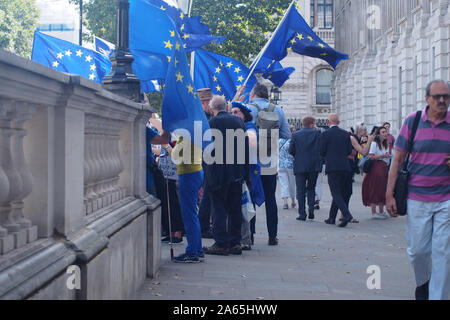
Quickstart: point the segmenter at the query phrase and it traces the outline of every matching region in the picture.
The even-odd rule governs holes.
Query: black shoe
[[[335,225],[336,224],[335,221],[328,219],[327,218],[324,222],[327,224],[331,225]]]
[[[217,243],[215,243],[210,247],[203,247],[203,250],[205,254],[216,255],[225,255],[225,256],[229,254],[229,250],[218,246]]]
[[[301,221],[306,221],[306,215],[304,216],[300,216],[295,219]]]
[[[429,300],[429,280],[428,282],[416,288],[415,293],[415,299],[418,300]]]
[[[234,246],[228,249],[229,254],[238,255],[242,255],[242,249],[241,245],[238,245]]]
[[[278,244],[278,240],[277,238],[273,238],[269,237],[268,244],[270,246],[277,246]]]
[[[311,220],[314,220],[315,216],[314,215],[314,210],[310,211],[309,212],[308,218]]]
[[[342,222],[338,225],[338,227],[343,228],[345,228],[349,222],[350,223],[352,221],[353,217],[349,217],[351,218],[343,218]]]

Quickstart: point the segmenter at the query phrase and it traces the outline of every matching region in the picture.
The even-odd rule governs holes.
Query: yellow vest
[[[202,170],[202,150],[198,147],[193,144],[189,141],[183,141],[183,137],[180,137],[176,145],[172,151],[172,158],[177,164],[177,171],[178,175],[187,174],[197,172]],[[190,158],[187,162],[183,157],[183,151],[190,147],[191,156],[190,154]]]

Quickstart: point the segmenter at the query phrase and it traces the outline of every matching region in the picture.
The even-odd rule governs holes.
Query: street
[[[413,299],[415,286],[414,277],[406,253],[405,225],[406,217],[383,220],[371,220],[370,209],[362,207],[361,192],[361,176],[357,176],[350,207],[352,215],[360,220],[360,224],[350,224],[344,229],[324,224],[332,200],[325,176],[323,180],[323,199],[314,221],[301,222],[296,220],[297,214],[296,209],[282,210],[282,200],[278,198],[279,218],[279,227],[278,231],[279,245],[274,247],[268,246],[264,207],[258,208],[255,241],[251,251],[244,251],[242,256],[207,256],[205,263],[189,264],[177,264],[170,261],[170,245],[162,244],[163,263],[158,278],[148,279],[137,293],[137,299],[153,300],[294,300],[361,299],[365,300],[382,299]],[[368,266],[377,266],[381,269],[380,289],[368,289],[367,283],[373,272],[367,273]],[[175,255],[182,253],[186,245],[186,238],[183,244],[174,246]],[[203,246],[213,245],[212,239],[203,239]]]

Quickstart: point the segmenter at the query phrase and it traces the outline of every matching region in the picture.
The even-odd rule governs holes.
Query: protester
[[[174,258],[174,262],[181,263],[196,263],[204,260],[204,254],[202,250],[201,230],[197,212],[197,206],[199,190],[203,182],[202,153],[199,146],[195,146],[190,140],[181,136],[172,151],[172,156],[177,165],[177,173],[179,177],[179,193],[182,218],[186,234],[186,238],[188,244],[184,253]],[[184,157],[185,150],[190,150],[190,157]]]
[[[261,157],[260,151],[258,161],[261,165],[261,178],[263,186],[265,198],[266,220],[269,238],[268,245],[273,246],[278,244],[277,234],[278,230],[278,211],[276,199],[277,170],[278,162],[277,156],[278,146],[278,139],[274,139],[261,137],[261,132],[265,134],[269,134],[273,131],[279,132],[279,138],[290,139],[290,133],[289,126],[282,108],[269,102],[269,92],[267,86],[261,83],[257,83],[253,88],[250,95],[250,102],[249,106],[252,111],[253,120],[260,131],[259,150],[269,151],[267,147],[275,144],[274,148],[270,147],[271,152],[269,157]],[[278,121],[271,121],[266,118],[268,115],[272,118],[278,118]],[[270,125],[272,129],[268,130],[264,123]],[[261,110],[265,113],[260,114]]]
[[[311,221],[315,218],[314,214],[315,198],[315,190],[318,174],[322,169],[320,153],[320,131],[315,129],[315,118],[311,117],[304,117],[302,120],[302,129],[294,133],[289,148],[289,152],[294,158],[294,172],[296,180],[297,192],[297,198],[299,205],[298,211],[299,215],[298,220],[305,221],[307,216],[306,214],[305,201],[305,194],[307,195],[308,203],[308,217]]]
[[[371,160],[373,161],[371,167],[370,172],[364,177],[362,185],[362,198],[364,206],[370,206],[372,210],[372,219],[385,219],[389,216],[384,211],[384,206],[386,202],[386,193],[388,174],[388,166],[390,162],[390,157],[387,131],[384,127],[380,127],[375,131],[376,139],[371,144],[369,154]],[[379,211],[377,214],[376,208],[378,205]]]
[[[201,228],[202,238],[213,238],[212,231],[211,221],[212,217],[211,210],[211,201],[209,191],[205,188],[205,184],[203,184],[203,190],[198,213]],[[198,96],[201,102],[203,109],[208,120],[212,118],[213,114],[209,104],[213,96],[210,88],[203,88],[197,90]],[[205,164],[202,165],[205,167]]]
[[[289,147],[291,143],[291,139],[284,139],[280,138],[279,141],[279,155],[278,178],[281,189],[281,198],[283,199],[284,203],[283,209],[289,209],[288,199],[291,199],[291,207],[294,209],[296,206],[295,198],[296,196],[296,186],[294,172],[293,170],[294,166],[294,158],[289,152]]]
[[[450,122],[450,114],[448,110],[450,102],[450,91],[449,84],[441,80],[436,80],[429,83],[426,89],[426,100],[428,104],[423,110],[420,117],[417,131],[413,142],[410,162],[408,167],[410,176],[409,181],[407,207],[407,252],[414,271],[417,288],[415,292],[416,300],[444,300],[449,299],[450,287],[450,156],[449,152]],[[406,118],[396,142],[395,149],[395,156],[392,162],[386,196],[387,210],[392,217],[397,217],[397,208],[393,194],[399,171],[406,159],[413,126],[417,113],[413,113]]]
[[[213,208],[213,234],[215,242],[211,247],[206,247],[203,249],[206,254],[223,255],[233,254],[238,255],[242,254],[241,241],[242,208],[241,204],[242,200],[242,184],[249,179],[248,152],[248,138],[245,137],[245,126],[243,121],[239,118],[231,115],[226,112],[227,106],[225,99],[221,96],[214,96],[210,103],[214,117],[210,119],[209,123],[212,130],[220,133],[222,146],[214,139],[214,153],[210,155],[215,159],[214,163],[206,165],[206,188],[210,191],[212,210]],[[238,145],[239,139],[232,135],[232,142],[226,130],[234,132],[238,137],[240,133],[244,138],[244,149],[245,157],[243,165],[239,163]],[[227,158],[227,153],[234,151],[231,164]],[[231,145],[233,150],[228,150]]]
[[[328,224],[335,224],[338,208],[342,212],[344,217],[339,227],[346,227],[348,223],[352,221],[353,217],[350,212],[346,200],[349,192],[348,190],[351,183],[351,169],[348,161],[348,157],[352,151],[352,146],[349,133],[339,128],[338,126],[340,122],[338,114],[331,114],[328,119],[328,124],[330,128],[321,134],[320,141],[320,155],[325,158],[326,164],[326,172],[328,176],[328,181],[333,200],[330,210],[329,218],[324,222]]]

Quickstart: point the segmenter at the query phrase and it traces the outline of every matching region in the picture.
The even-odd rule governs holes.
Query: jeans
[[[186,254],[197,254],[202,251],[201,230],[196,207],[198,199],[199,190],[203,182],[203,171],[199,171],[194,173],[179,175],[179,183],[180,205],[184,225],[188,244],[186,250]]]
[[[299,216],[303,218],[306,217],[305,193],[307,194],[308,204],[308,208],[309,212],[313,212],[315,203],[315,189],[317,181],[318,176],[318,172],[310,172],[308,173],[296,174],[297,195],[297,199],[299,204],[298,213],[299,211]]]
[[[277,236],[278,215],[278,211],[276,199],[276,195],[277,175],[261,175],[261,181],[262,181],[265,198],[266,222],[267,224],[268,234],[270,238],[276,238]]]
[[[409,259],[414,271],[416,283],[418,287],[429,281],[429,300],[445,300],[449,299],[450,287],[450,200],[443,202],[424,202],[408,199],[407,204],[407,251]]]

